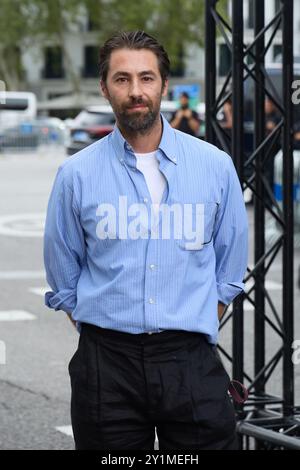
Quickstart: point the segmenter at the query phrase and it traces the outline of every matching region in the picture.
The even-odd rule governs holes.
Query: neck
[[[162,124],[161,119],[159,114],[158,117],[153,126],[149,130],[142,132],[137,132],[135,131],[131,132],[127,129],[122,128],[117,122],[120,131],[124,138],[132,147],[135,152],[140,153],[146,153],[151,152],[157,150],[161,139],[162,131]]]

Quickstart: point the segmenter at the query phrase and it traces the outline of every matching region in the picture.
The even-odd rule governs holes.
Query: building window
[[[88,11],[87,14],[87,31],[93,32],[94,31],[98,31],[100,30],[101,16],[102,11],[101,10],[101,2],[97,2],[93,1],[91,4],[90,8],[92,8],[92,11]]]
[[[98,21],[96,21],[90,16],[89,15],[88,22],[88,26],[87,24],[88,31],[95,31],[99,30],[99,26],[97,22]]]
[[[172,77],[183,77],[185,72],[184,55],[183,49],[181,49],[178,53],[176,58],[171,58],[171,62],[170,75]]]
[[[248,66],[253,64],[254,63],[254,59],[252,55],[249,52],[246,56],[246,62]],[[246,44],[247,49],[249,46],[249,44]]]
[[[63,56],[61,47],[47,47],[45,50],[45,66],[43,76],[47,79],[55,79],[64,78],[63,60]]]
[[[275,13],[277,13],[281,7],[282,6],[281,4],[281,0],[275,0]]]
[[[95,78],[99,76],[99,47],[95,46],[86,46],[84,50],[84,77],[87,78]]]
[[[282,5],[282,4],[281,0],[275,0],[275,13],[279,13],[277,12],[281,9]],[[282,29],[282,21],[279,26],[279,29]]]
[[[228,44],[220,44],[219,49],[219,75],[222,76],[226,76],[228,73],[231,67],[231,54],[230,50],[227,45]]]
[[[10,69],[14,71],[14,75],[21,79],[21,80],[26,78],[25,73],[22,66],[22,57],[21,52],[19,47],[14,45],[9,45],[11,46],[4,47],[2,48],[2,52],[4,60],[9,71],[9,69]]]
[[[254,2],[253,0],[249,0],[248,3],[248,13],[247,26],[249,29],[253,29],[254,27]]]
[[[277,57],[277,60],[280,60],[282,56],[282,46],[281,44],[277,44],[273,46],[273,59],[275,62]]]

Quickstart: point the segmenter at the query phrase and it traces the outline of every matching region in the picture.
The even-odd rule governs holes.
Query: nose
[[[142,97],[142,92],[140,86],[139,80],[138,79],[134,79],[131,81],[131,85],[129,89],[129,94],[130,98],[134,98],[136,99]]]

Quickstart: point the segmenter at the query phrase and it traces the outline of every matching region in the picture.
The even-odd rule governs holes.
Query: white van
[[[21,123],[25,121],[35,119],[37,115],[37,100],[35,94],[30,92],[16,92],[8,91],[6,92],[0,92],[0,130],[8,128],[17,126]]]

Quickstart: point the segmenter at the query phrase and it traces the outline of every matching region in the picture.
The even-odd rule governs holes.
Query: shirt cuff
[[[45,305],[50,308],[57,310],[62,310],[68,313],[72,313],[76,306],[77,301],[76,294],[74,291],[67,290],[63,290],[56,293],[52,291],[45,292]]]
[[[230,304],[234,299],[236,297],[242,293],[243,293],[245,288],[245,284],[243,283],[217,283],[218,300],[222,303],[226,305]]]

